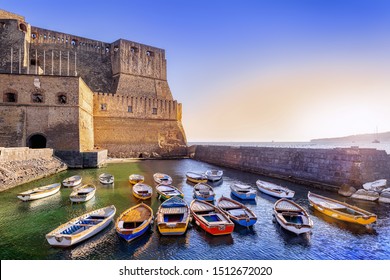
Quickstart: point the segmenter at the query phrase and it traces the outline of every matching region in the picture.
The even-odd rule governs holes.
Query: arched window
[[[73,46],[77,46],[77,40],[76,39],[72,39],[71,42],[72,47]]]
[[[3,98],[3,102],[16,103],[17,101],[17,95],[16,93],[12,93],[8,92],[9,93],[4,93]]]
[[[38,38],[38,34],[36,33],[31,33],[31,38],[34,40]]]

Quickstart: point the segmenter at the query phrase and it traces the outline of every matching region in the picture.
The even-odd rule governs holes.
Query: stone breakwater
[[[256,173],[267,176],[279,178],[315,187],[330,189],[336,191],[343,185],[348,185],[357,189],[361,189],[363,183],[381,179],[390,179],[390,156],[384,151],[374,149],[350,148],[318,149],[290,148],[256,147],[236,146],[224,146],[198,145],[189,148],[190,156],[197,160],[245,171]]]
[[[53,157],[53,149],[36,149],[32,150],[27,148],[0,148],[0,192],[16,186],[22,184],[52,175],[59,172],[67,169],[67,165],[55,157]]]

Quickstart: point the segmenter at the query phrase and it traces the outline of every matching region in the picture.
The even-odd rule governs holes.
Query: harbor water
[[[180,160],[142,160],[111,164],[99,169],[70,170],[5,191],[0,193],[0,259],[7,259],[153,259],[230,259],[277,260],[314,259],[318,260],[331,259],[368,259],[390,259],[390,205],[362,201],[341,197],[336,193],[320,190],[311,191],[356,205],[378,215],[378,221],[371,229],[334,220],[315,211],[310,207],[307,198],[309,187],[226,168],[219,168],[224,170],[223,181],[211,183],[215,190],[217,199],[222,195],[230,197],[230,184],[237,182],[254,186],[257,179],[266,180],[287,186],[297,192],[293,200],[308,210],[314,222],[312,233],[299,236],[286,231],[273,221],[272,206],[277,199],[258,192],[256,200],[244,203],[258,215],[258,222],[251,228],[236,227],[232,235],[222,236],[211,236],[199,228],[196,224],[192,224],[184,236],[162,236],[154,226],[152,230],[141,237],[129,243],[121,239],[115,232],[114,223],[95,236],[79,244],[69,248],[53,248],[46,242],[45,235],[61,224],[88,211],[113,204],[117,207],[116,219],[122,211],[140,202],[132,194],[132,188],[128,181],[128,175],[135,173],[144,175],[146,183],[154,186],[152,175],[157,172],[168,173],[173,179],[173,184],[184,192],[186,201],[190,203],[193,198],[193,184],[186,181],[185,173],[189,171],[203,171],[220,167],[189,159]],[[83,183],[94,183],[97,187],[96,196],[90,201],[80,204],[72,204],[69,199],[70,189],[62,188],[60,192],[50,197],[30,202],[23,202],[16,198],[17,193],[36,187],[62,181],[65,178],[79,173],[83,178]],[[112,187],[99,184],[98,175],[104,172],[114,174],[115,182]],[[152,199],[145,202],[156,212],[161,203],[155,194]]]

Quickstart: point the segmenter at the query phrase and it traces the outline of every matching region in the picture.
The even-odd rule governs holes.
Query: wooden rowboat
[[[62,247],[68,247],[83,241],[95,235],[102,230],[108,226],[113,219],[116,212],[116,207],[113,205],[95,210],[73,219],[66,223],[60,226],[51,232],[46,235],[46,239],[51,246]]]
[[[172,197],[177,196],[184,198],[184,196],[183,192],[176,188],[177,187],[166,185],[158,185],[156,188],[157,195],[158,195],[161,200],[166,200]]]
[[[53,195],[59,191],[61,187],[61,183],[55,183],[53,184],[36,188],[23,192],[18,194],[17,197],[23,201],[26,201],[35,200],[47,197]]]
[[[190,217],[190,212],[189,208],[187,204],[184,200],[179,197],[173,197],[161,204],[158,210],[156,219],[159,232],[163,235],[180,235],[184,234],[188,226],[189,221]]]
[[[290,198],[294,197],[295,193],[295,192],[285,187],[280,186],[272,183],[260,180],[256,180],[256,184],[259,190],[264,193],[275,197],[282,198]]]
[[[186,175],[187,180],[194,183],[206,183],[207,181],[208,180],[206,175],[204,174],[193,172],[187,172]]]
[[[120,237],[124,239],[129,242],[142,235],[150,229],[150,226],[153,220],[153,210],[147,205],[142,203],[128,209],[121,214],[118,218],[116,222],[116,230]]]
[[[294,233],[298,235],[303,233],[310,232],[313,226],[313,223],[310,217],[304,208],[292,201],[285,198],[282,198],[275,203],[273,209],[275,218],[278,223],[285,229]]]
[[[103,173],[99,175],[99,179],[100,183],[107,185],[110,184],[114,183],[114,176],[110,174],[106,173]]]
[[[146,184],[142,183],[138,183],[133,186],[133,194],[135,197],[139,199],[144,200],[148,199],[152,197],[153,191],[152,187]]]
[[[223,196],[218,200],[217,205],[217,207],[223,211],[234,223],[242,226],[247,227],[254,225],[257,221],[257,216],[253,213],[254,212],[244,205],[232,199]]]
[[[223,235],[230,234],[234,229],[234,223],[231,222],[227,215],[223,213],[220,209],[213,205],[207,202],[195,199],[191,203],[190,207],[191,213],[194,219],[195,219],[195,223],[207,232],[213,235]]]
[[[63,180],[62,183],[64,187],[73,187],[77,186],[81,184],[82,178],[80,175],[76,175],[72,176]]]
[[[250,186],[248,185],[239,184],[235,183],[234,185],[233,183],[230,187],[232,194],[239,198],[243,200],[251,200],[256,198],[256,190]]]
[[[221,170],[207,170],[205,173],[205,174],[207,177],[209,181],[217,181],[221,180],[223,175],[223,171]]]
[[[154,180],[157,184],[166,185],[171,185],[173,181],[171,177],[169,175],[161,173],[155,173],[153,176]]]
[[[322,196],[309,192],[308,197],[310,204],[315,209],[322,213],[326,215],[342,221],[364,225],[368,225],[374,223],[377,219],[376,215],[367,211],[352,205],[329,198]]]
[[[130,183],[134,185],[138,183],[140,183],[144,182],[144,176],[142,175],[137,174],[133,174],[129,176],[129,183]]]
[[[90,184],[87,184],[80,187],[74,189],[70,195],[70,200],[73,202],[85,202],[93,198],[94,196],[96,191],[96,187],[94,185]]]
[[[214,201],[215,197],[215,194],[213,189],[210,185],[203,183],[199,183],[194,186],[194,198],[199,200],[210,201]]]

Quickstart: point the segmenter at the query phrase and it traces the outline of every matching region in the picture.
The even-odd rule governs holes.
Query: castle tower
[[[10,115],[0,121],[0,146],[23,146],[31,144],[30,137],[35,134],[45,136],[46,146],[63,151],[84,151],[96,148],[107,149],[111,156],[122,157],[178,156],[186,154],[186,138],[181,122],[181,105],[174,100],[167,81],[165,50],[121,39],[113,43],[108,43],[32,26],[25,21],[24,17],[0,10],[0,110]],[[64,140],[57,138],[52,132],[58,132],[65,131],[72,131],[73,135],[77,135],[77,144],[64,147]],[[38,122],[33,119],[46,116],[49,121],[59,110],[61,118],[56,115],[55,122]],[[59,96],[66,96],[67,104],[58,104]],[[36,96],[40,94],[41,102],[36,102]],[[64,107],[69,109],[65,114]]]

